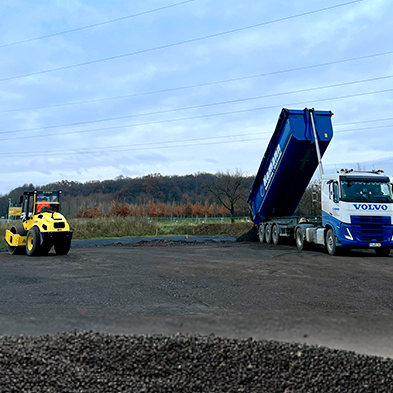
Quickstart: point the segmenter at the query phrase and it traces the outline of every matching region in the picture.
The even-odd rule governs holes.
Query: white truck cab
[[[336,246],[348,248],[373,248],[378,255],[389,255],[390,250],[393,246],[393,200],[391,179],[381,171],[365,172],[356,172],[352,170],[342,170],[334,175],[323,175],[321,191],[322,215],[322,224],[326,232],[326,246],[329,253],[334,254]]]

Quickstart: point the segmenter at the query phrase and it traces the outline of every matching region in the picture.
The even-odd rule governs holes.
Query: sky
[[[112,179],[119,176],[140,177],[150,174],[174,175],[241,171],[246,175],[256,174],[282,108],[301,109],[306,107],[333,111],[334,137],[323,159],[325,171],[334,171],[341,168],[383,169],[393,176],[393,17],[393,2],[386,0],[330,1],[216,0],[147,0],[143,1],[61,0],[0,0],[1,23],[0,28],[0,195],[29,182],[37,186],[63,180],[83,182]]]

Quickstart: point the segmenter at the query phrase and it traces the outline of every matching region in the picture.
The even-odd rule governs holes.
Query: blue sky
[[[0,93],[1,139],[0,194],[26,183],[40,185],[62,180],[84,181],[111,179],[120,175],[138,177],[153,173],[167,175],[240,170],[249,176],[256,172],[282,107],[301,110],[305,107],[333,111],[334,137],[324,159],[325,170],[358,165],[365,169],[383,168],[393,176],[392,130],[393,72],[393,3],[387,0],[327,1],[194,0],[186,2],[166,0],[124,1],[76,0],[60,1],[1,1],[0,50]]]

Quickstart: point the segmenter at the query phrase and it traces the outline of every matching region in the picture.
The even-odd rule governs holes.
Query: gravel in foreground
[[[0,392],[199,392],[281,392],[285,393],[308,392],[393,392],[393,360],[356,354],[352,352],[333,350],[322,347],[247,339],[231,339],[214,336],[149,336],[115,335],[78,331],[74,331],[53,335],[38,336],[0,337]]]

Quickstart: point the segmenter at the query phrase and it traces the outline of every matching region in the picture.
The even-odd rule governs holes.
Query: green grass
[[[0,249],[2,248],[6,248],[7,246],[7,245],[4,239],[5,235],[5,230],[10,228],[12,225],[13,224],[4,223],[0,223]]]
[[[153,222],[149,222],[145,219],[141,219],[132,217],[100,217],[102,218],[82,219],[69,219],[68,221],[73,232],[73,239],[92,239],[97,238],[120,237],[147,236],[155,236],[157,224]]]
[[[215,223],[211,223],[210,219],[205,223],[199,223],[194,220],[177,222],[171,222],[170,220],[162,221],[149,220],[145,218],[125,217],[101,217],[103,218],[85,219],[69,219],[68,221],[73,232],[73,239],[119,238],[124,237],[153,236],[178,235],[226,235],[239,236],[245,233],[251,228],[253,224],[249,222],[221,223],[220,219]],[[13,223],[0,224],[0,248],[6,248],[7,246],[4,239],[5,229],[11,227]]]
[[[216,217],[208,217],[207,220],[203,217],[198,217],[194,218],[180,218],[182,219],[174,218],[172,220],[169,218],[163,218],[153,219],[156,221],[162,226],[190,225],[192,226],[206,224],[230,224],[232,220],[228,217],[222,217],[224,218]],[[235,223],[246,222],[245,218],[235,219]]]

